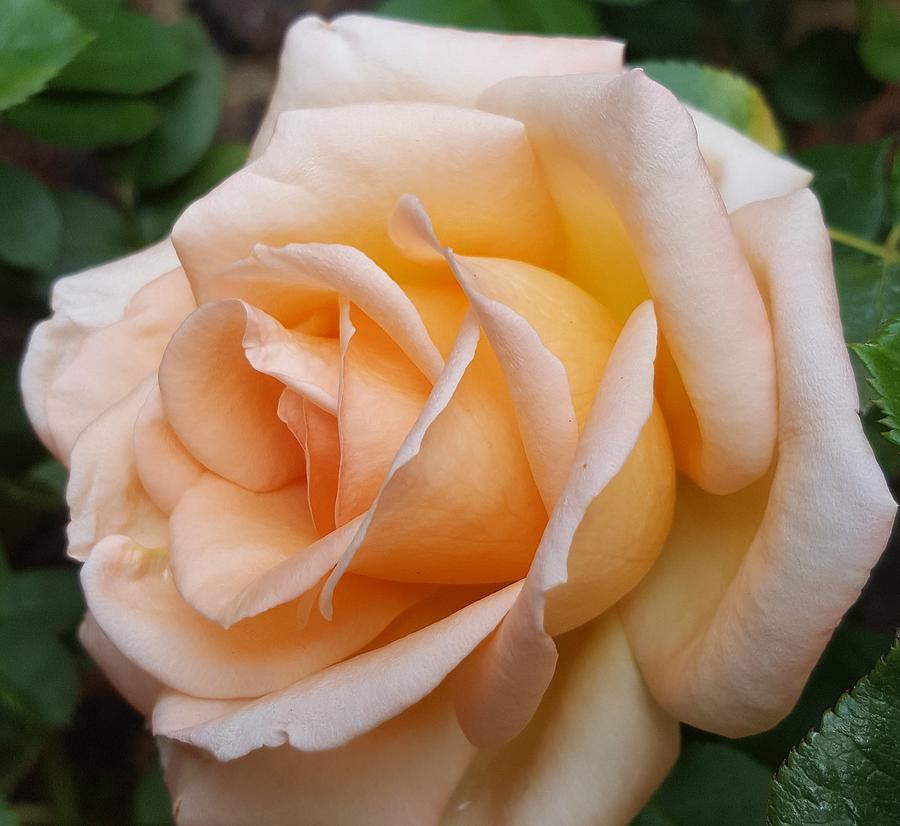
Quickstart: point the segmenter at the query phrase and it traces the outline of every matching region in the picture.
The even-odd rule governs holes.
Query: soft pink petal
[[[772,153],[740,132],[700,111],[689,109],[697,131],[699,148],[720,193],[727,210],[731,212],[754,201],[773,198],[793,193],[807,186],[812,178],[812,174],[787,158]]]
[[[269,109],[254,142],[251,157],[259,155],[271,138],[278,115],[287,110],[378,101],[417,101],[450,103],[462,106],[473,106],[481,92],[504,78],[618,71],[622,64],[623,44],[610,40],[502,35],[423,26],[378,17],[351,15],[336,18],[329,23],[316,16],[301,17],[288,31],[282,54],[278,80]]]
[[[641,271],[653,298],[662,332],[688,396],[677,400],[667,392],[662,399],[680,466],[704,487],[718,494],[737,490],[761,476],[770,464],[775,441],[776,416],[775,377],[772,338],[765,308],[748,265],[729,224],[728,215],[698,147],[696,132],[689,114],[671,94],[637,70],[611,80],[593,74],[561,78],[522,78],[503,82],[485,93],[479,106],[523,121],[543,162],[579,255],[583,244],[603,251],[610,260],[581,262],[574,253],[569,270],[590,265],[595,293],[613,310],[629,309],[639,300]],[[629,257],[631,244],[639,270],[637,275]],[[616,241],[608,250],[602,239],[607,234]],[[580,178],[573,178],[572,165],[581,167]],[[575,280],[585,282],[583,270]]]
[[[173,230],[174,244],[194,286],[251,254],[257,244],[278,248],[293,243],[345,244],[355,247],[395,278],[414,276],[415,271],[388,238],[388,220],[401,194],[414,192],[427,207],[442,240],[458,252],[516,258],[552,267],[562,253],[558,219],[522,123],[480,111],[426,103],[386,103],[289,112],[282,115],[275,135],[263,155],[186,209]]]
[[[297,621],[296,606],[290,603],[225,629],[193,610],[178,594],[168,571],[166,553],[143,548],[124,536],[113,536],[98,544],[82,569],[81,578],[85,597],[98,625],[122,654],[166,685],[195,696],[217,698],[256,697],[281,689],[354,653],[384,629],[393,618],[422,597],[422,588],[351,577],[338,597],[334,620],[329,622],[314,613],[301,629]]]
[[[856,389],[843,339],[830,258],[830,244],[817,203],[807,190],[784,198],[752,204],[735,213],[733,222],[771,308],[778,363],[779,421],[778,459],[770,489],[763,483],[729,498],[712,497],[689,487],[679,493],[673,534],[655,569],[629,599],[624,616],[630,639],[651,689],[668,711],[693,725],[736,737],[771,727],[793,706],[812,668],[842,615],[856,598],[888,538],[896,509],[861,427]]]
[[[158,387],[154,383],[135,421],[133,435],[134,462],[140,482],[147,495],[162,512],[170,514],[186,490],[198,480],[204,469],[187,451],[181,443],[166,419]]]
[[[46,403],[48,389],[76,355],[85,337],[93,331],[106,327],[121,319],[129,302],[144,285],[177,266],[178,260],[170,241],[165,240],[140,252],[55,282],[51,299],[52,317],[36,326],[32,333],[22,366],[21,381],[25,406],[33,427],[48,449],[60,458],[63,453],[58,446],[47,417]]]
[[[595,527],[587,537],[581,528],[592,519],[591,508],[604,502],[601,495],[625,466],[653,412],[653,363],[656,347],[656,325],[651,304],[642,305],[627,323],[611,355],[566,484],[538,548],[521,595],[491,640],[467,664],[467,678],[457,706],[461,724],[468,737],[479,746],[502,742],[518,734],[532,716],[553,675],[557,654],[551,634],[564,632],[600,614],[640,579],[658,553],[668,523],[671,494],[661,513],[651,512],[641,497],[630,497],[624,507],[639,508],[644,529],[628,526],[621,536],[608,529],[597,548]],[[607,522],[622,524],[621,503],[618,508],[601,513]],[[589,565],[581,557],[589,553]]]
[[[302,751],[319,751],[344,745],[415,705],[437,687],[481,641],[491,633],[512,604],[522,585],[518,582],[483,599],[438,622],[386,646],[358,656],[306,678],[285,689],[254,701],[210,701],[173,693],[165,694],[154,709],[153,732],[204,748],[221,760],[236,759],[264,746],[273,747],[287,743]]]
[[[403,714],[339,748],[314,753],[298,751],[289,746],[258,750],[238,760],[222,763],[197,750],[165,740],[162,753],[178,826],[261,826],[313,826],[317,824],[341,826],[435,826],[452,791],[473,756],[474,749],[459,731],[446,690],[438,690]]]
[[[500,823],[521,826],[544,826],[548,824],[625,824],[631,821],[663,778],[677,757],[679,741],[678,723],[658,706],[644,684],[615,611],[559,639],[560,654],[556,674],[534,718],[517,738],[499,749],[480,751],[454,795],[441,823],[447,826],[487,826]]]
[[[92,658],[101,668],[114,687],[130,704],[148,718],[158,698],[162,687],[156,679],[139,668],[117,649],[95,621],[91,613],[87,612],[79,629],[78,637],[81,644]]]
[[[167,540],[166,518],[146,492],[139,476],[133,441],[136,419],[155,385],[152,376],[141,383],[125,397],[93,421],[79,436],[72,451],[72,466],[66,493],[70,516],[68,528],[68,554],[79,560],[86,559],[94,545],[105,537],[125,532],[134,537],[136,541],[151,547],[164,547]]]
[[[244,588],[270,569],[292,556],[301,553],[318,538],[307,507],[306,485],[301,481],[271,492],[253,492],[206,472],[183,496],[173,511],[170,521],[170,564],[176,587],[187,602],[207,617],[225,626],[231,625],[241,617],[233,617],[234,603]]]
[[[304,470],[302,451],[288,428],[277,416],[277,405],[284,386],[281,382],[254,369],[245,353],[243,340],[253,309],[237,299],[204,304],[187,319],[170,342],[159,369],[159,386],[166,415],[178,438],[196,459],[208,468],[230,480],[254,490],[271,490],[303,476]]]

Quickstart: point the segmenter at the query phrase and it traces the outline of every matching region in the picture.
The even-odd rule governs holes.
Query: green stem
[[[858,250],[887,261],[892,261],[897,253],[895,248],[886,244],[884,245],[875,243],[851,233],[845,231],[830,227],[828,233],[832,240],[845,246]],[[894,235],[893,230],[889,239]]]

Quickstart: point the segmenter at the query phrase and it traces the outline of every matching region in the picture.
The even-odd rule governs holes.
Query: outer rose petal
[[[169,741],[163,741],[162,754],[178,826],[260,826],[361,826],[437,826],[441,811],[475,751],[459,730],[446,689],[438,690],[403,714],[342,747],[317,753],[301,752],[287,746],[274,749],[260,749],[239,760],[222,763],[197,750]]]
[[[657,705],[645,686],[631,652],[617,613],[613,611],[559,639],[559,660],[556,673],[535,717],[518,737],[501,748],[480,751],[448,807],[443,822],[446,826],[543,826],[556,823],[574,826],[627,823],[639,810],[675,761],[679,740],[678,724]]]
[[[761,476],[770,464],[775,441],[776,411],[773,345],[765,308],[749,268],[729,224],[728,217],[697,144],[696,130],[687,111],[670,93],[637,70],[610,80],[592,74],[565,78],[520,78],[500,83],[481,98],[480,107],[522,120],[527,126],[569,229],[573,261],[569,274],[582,283],[593,278],[593,291],[611,310],[630,312],[643,288],[640,271],[653,298],[662,333],[689,398],[673,401],[669,392],[662,399],[679,465],[704,487],[719,494],[738,490]]]
[[[271,138],[278,115],[287,110],[390,100],[439,102],[472,107],[481,92],[502,79],[517,76],[537,76],[620,71],[624,45],[612,40],[499,35],[417,25],[376,17],[349,14],[327,22],[315,16],[302,17],[289,29],[282,52],[278,81],[266,115],[253,144],[251,157],[257,157]]]
[[[34,328],[23,363],[21,381],[25,407],[35,430],[50,451],[67,464],[71,448],[80,431],[107,407],[126,394],[149,373],[175,327],[191,308],[193,302],[174,272],[139,298],[144,287],[179,265],[170,241],[164,241],[143,251],[55,282],[51,302],[54,315]],[[98,331],[104,331],[95,344],[90,341]]]
[[[679,492],[673,532],[657,566],[626,601],[623,615],[636,655],[652,691],[668,711],[689,723],[730,736],[748,735],[772,725],[791,708],[835,626],[858,594],[888,538],[896,509],[861,427],[856,389],[843,339],[831,263],[830,244],[817,203],[808,191],[748,206],[733,215],[739,237],[767,296],[775,334],[779,387],[779,456],[767,498],[765,482],[727,498],[709,496],[688,485]]]
[[[172,238],[189,277],[195,285],[250,254],[257,243],[273,247],[306,242],[346,244],[357,248],[398,281],[400,275],[414,276],[416,271],[388,239],[388,221],[399,197],[408,192],[416,193],[428,209],[441,238],[459,252],[516,258],[552,268],[563,254],[559,221],[524,128],[518,121],[477,110],[427,103],[384,103],[288,112],[279,117],[278,129],[263,155],[189,207],[175,225]]]

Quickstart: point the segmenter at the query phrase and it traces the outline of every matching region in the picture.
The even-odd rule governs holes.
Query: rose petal
[[[346,826],[419,826],[437,822],[446,801],[475,752],[459,731],[446,691],[438,690],[403,714],[339,748],[317,753],[300,752],[287,745],[276,749],[260,749],[239,760],[222,763],[188,747],[166,740],[162,753],[177,822],[182,826],[208,826],[211,822],[233,826],[297,826],[298,822]]]
[[[656,703],[645,686],[615,611],[559,639],[560,656],[556,674],[534,718],[516,739],[497,750],[481,750],[454,795],[442,822],[450,826],[479,826],[500,822],[525,826],[542,826],[546,824],[622,824],[630,822],[673,764],[678,754],[679,734],[677,721],[666,714]]]
[[[68,530],[68,554],[76,559],[83,560],[87,558],[95,544],[105,537],[127,531],[138,541],[150,547],[160,547],[166,545],[167,529],[165,516],[146,493],[139,477],[133,441],[135,424],[143,405],[155,386],[154,378],[150,377],[92,422],[79,436],[72,451],[72,467],[66,492],[70,515]]]
[[[577,283],[589,271],[594,293],[613,311],[629,310],[641,296],[640,271],[653,298],[662,333],[678,371],[664,386],[661,402],[671,429],[679,466],[706,489],[720,494],[738,490],[761,476],[770,464],[775,443],[776,407],[772,337],[763,302],[709,172],[699,152],[695,128],[687,111],[669,92],[636,70],[612,80],[590,75],[555,79],[527,78],[503,82],[483,95],[481,107],[522,120],[527,126],[572,237],[581,237],[570,252]],[[688,396],[679,399],[669,387],[681,380]],[[581,179],[572,179],[572,166],[582,167]],[[581,262],[584,246],[592,247]]]
[[[639,581],[659,552],[671,515],[673,474],[663,430],[661,444],[651,442],[650,453],[662,452],[639,470],[643,491],[607,498],[618,476],[624,473],[637,445],[660,436],[645,426],[653,415],[653,362],[656,346],[656,323],[650,303],[636,309],[612,351],[565,488],[542,538],[521,595],[490,641],[467,664],[465,686],[458,700],[459,720],[468,737],[478,746],[504,742],[519,733],[533,715],[553,675],[557,652],[550,635],[570,629],[599,615]]]
[[[423,26],[371,16],[346,15],[327,22],[316,16],[301,17],[288,31],[282,53],[278,79],[271,103],[252,147],[251,158],[259,155],[272,136],[277,118],[285,110],[391,100],[442,102],[472,107],[482,91],[505,77],[558,75],[602,71],[617,72],[622,66],[623,45],[613,40],[502,35]],[[452,64],[453,72],[442,68]]]
[[[812,178],[811,173],[788,159],[774,154],[735,129],[699,111],[688,107],[697,131],[699,148],[728,211],[731,212],[754,201],[778,197],[795,192],[807,186]]]
[[[386,103],[284,113],[266,153],[186,209],[172,232],[175,246],[195,289],[205,279],[249,255],[257,244],[275,247],[307,242],[353,245],[396,279],[415,276],[415,271],[388,238],[388,219],[399,197],[409,191],[419,196],[427,207],[442,238],[458,252],[517,258],[552,267],[562,253],[558,219],[522,124],[484,112],[428,103]]]
[[[272,490],[303,476],[304,468],[302,451],[290,431],[277,416],[277,405],[284,386],[281,382],[254,369],[245,354],[243,339],[250,320],[257,312],[242,302],[231,300],[204,304],[187,319],[169,343],[159,369],[159,386],[166,415],[177,436],[194,457],[206,467],[232,481],[254,490]],[[257,342],[251,339],[251,349]]]
[[[310,676],[285,689],[253,701],[212,701],[167,692],[154,709],[153,732],[209,750],[218,760],[236,759],[264,746],[273,747],[287,743],[301,751],[318,751],[342,746],[415,705],[437,687],[481,641],[492,632],[517,595],[522,585],[517,582],[463,609],[448,618],[379,649],[365,653]]]
[[[669,712],[696,726],[732,736],[744,736],[772,726],[793,706],[812,668],[844,612],[853,603],[888,538],[896,508],[861,428],[854,380],[844,344],[832,271],[830,245],[817,203],[807,190],[790,196],[747,206],[733,215],[738,235],[768,297],[776,340],[779,404],[779,457],[768,494],[765,482],[732,497],[711,497],[687,486],[680,493],[672,535],[657,565],[628,601],[623,615],[636,655],[653,693]]]
[[[315,613],[301,630],[298,626],[295,605],[287,604],[225,630],[193,610],[179,595],[166,568],[166,554],[142,548],[126,537],[114,535],[98,544],[82,569],[81,579],[85,594],[98,625],[124,655],[166,685],[197,696],[217,698],[255,697],[276,691],[349,656],[381,632],[393,618],[423,596],[423,589],[351,576],[338,598],[335,619],[329,622]]]

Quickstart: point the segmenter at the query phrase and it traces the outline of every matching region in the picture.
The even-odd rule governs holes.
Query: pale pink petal
[[[729,224],[728,215],[700,151],[691,116],[670,93],[637,70],[611,80],[593,74],[560,78],[521,78],[503,82],[485,93],[479,106],[524,121],[546,171],[572,240],[569,272],[579,284],[593,278],[593,292],[615,312],[629,311],[647,288],[653,297],[662,333],[678,371],[664,388],[661,400],[671,430],[679,466],[710,491],[721,493],[737,490],[763,475],[771,461],[775,442],[776,408],[773,344],[766,311],[751,272]],[[670,388],[680,378],[688,396],[678,399]]]
[[[121,319],[129,302],[144,285],[177,266],[179,262],[170,241],[166,240],[137,253],[60,280],[54,284],[51,300],[52,317],[36,326],[32,333],[22,366],[21,381],[25,407],[33,427],[46,446],[58,457],[63,456],[48,421],[46,406],[48,389],[77,354],[85,337],[93,331],[110,325]]]
[[[334,518],[340,525],[369,509],[391,466],[395,455],[420,414],[431,389],[431,384],[403,353],[392,339],[368,317],[343,302],[341,309],[341,381],[338,423],[340,438],[340,464],[337,495],[334,505]]]
[[[888,538],[896,509],[861,427],[856,389],[843,338],[832,271],[829,239],[814,196],[806,191],[748,206],[733,215],[738,235],[757,275],[771,311],[778,359],[779,425],[778,459],[770,489],[764,482],[729,498],[712,497],[688,486],[680,492],[672,535],[656,567],[628,600],[623,615],[639,663],[654,694],[668,711],[693,725],[736,737],[771,727],[793,706],[812,668],[844,612],[853,603]]]
[[[625,824],[631,822],[677,758],[679,739],[678,722],[665,713],[648,692],[628,645],[618,616],[615,611],[559,639],[560,654],[556,674],[534,718],[515,740],[496,750],[481,750],[451,800],[441,824],[448,826],[487,826],[500,823],[527,826],[554,824]]]
[[[519,733],[533,715],[553,675],[557,654],[551,634],[562,633],[599,615],[639,581],[659,552],[670,518],[673,482],[672,465],[652,463],[645,484],[652,483],[654,474],[669,478],[668,485],[609,504],[602,495],[627,465],[653,412],[653,363],[656,347],[656,325],[651,304],[642,305],[627,323],[611,355],[565,487],[547,526],[519,599],[488,643],[466,664],[466,680],[458,701],[459,718],[465,732],[477,746],[504,742]],[[652,446],[668,459],[667,444]],[[628,511],[638,509],[639,520],[628,520]],[[659,503],[646,503],[645,497],[660,494]]]
[[[170,518],[170,564],[176,587],[186,601],[207,617],[227,627],[241,618],[233,615],[234,603],[241,591],[267,571],[295,554],[300,554],[318,538],[308,510],[305,482],[298,482],[271,492],[253,492],[211,474],[205,472],[179,501]]]
[[[370,651],[312,675],[283,690],[252,701],[219,701],[199,699],[176,693],[165,693],[154,710],[153,732],[207,749],[219,760],[236,759],[264,746],[273,747],[287,743],[301,751],[319,751],[342,746],[420,702],[446,678],[474,648],[494,630],[519,592],[522,583],[515,583],[436,623],[376,650]]]
[[[319,823],[334,826],[435,826],[447,800],[475,752],[458,728],[446,691],[438,690],[403,714],[339,748],[314,753],[297,751],[289,746],[258,750],[238,760],[222,763],[197,750],[166,740],[161,751],[178,826],[261,826],[312,826]]]
[[[75,440],[88,424],[155,371],[167,342],[177,327],[195,306],[187,280],[180,269],[175,269],[143,286],[126,306],[120,319],[108,326],[86,333],[80,341],[64,340],[53,345],[71,349],[72,354],[65,358],[65,367],[60,364],[53,380],[45,386],[43,410],[47,424],[54,436],[54,445],[63,460],[67,461]]]
[[[303,476],[304,470],[303,452],[288,428],[277,416],[277,405],[284,386],[281,382],[254,369],[245,354],[243,340],[252,308],[240,301],[231,300],[203,304],[185,321],[170,342],[159,369],[159,387],[166,415],[176,435],[193,456],[206,467],[232,481],[254,490],[272,490]]]
[[[517,258],[553,268],[562,254],[559,222],[522,123],[480,111],[426,103],[386,103],[289,112],[281,116],[276,134],[263,155],[186,209],[173,230],[173,239],[188,276],[195,285],[250,255],[257,244],[273,247],[310,242],[349,245],[358,249],[395,278],[417,272],[388,239],[388,221],[399,197],[408,191],[417,195],[426,206],[442,239],[460,253]]]
[[[423,596],[422,588],[350,577],[337,600],[335,618],[329,622],[314,613],[301,629],[297,623],[296,606],[289,603],[226,630],[192,609],[179,595],[167,570],[165,553],[140,547],[127,537],[115,536],[98,543],[82,570],[81,579],[88,605],[101,629],[125,656],[169,687],[197,696],[216,698],[255,697],[286,687],[352,654],[381,632],[400,613]]]
[[[91,657],[99,666],[117,691],[136,709],[146,716],[150,716],[162,688],[159,682],[153,677],[140,669],[117,649],[95,621],[92,615],[88,610],[79,629],[78,637],[81,644]]]
[[[72,466],[66,493],[70,516],[68,528],[68,554],[79,560],[85,560],[96,543],[109,535],[127,532],[141,543],[151,547],[164,547],[167,540],[167,525],[165,516],[147,494],[139,477],[133,441],[135,425],[141,409],[154,387],[153,377],[146,379],[127,395],[92,422],[79,436],[72,451]]]
[[[255,140],[251,156],[258,156],[270,139],[279,113],[287,110],[378,101],[411,101],[442,102],[472,107],[481,92],[505,77],[618,71],[622,64],[623,44],[612,40],[502,35],[423,26],[377,17],[353,15],[339,17],[329,23],[316,16],[301,17],[288,31],[282,54],[278,80],[270,106]]]
[[[793,193],[807,186],[812,178],[811,173],[785,157],[774,154],[740,132],[702,112],[688,108],[697,130],[699,148],[721,195],[727,210],[731,212],[754,201],[773,198]]]
[[[337,296],[342,296],[357,306],[385,330],[414,364],[433,382],[442,370],[443,360],[432,342],[415,306],[394,280],[357,249],[339,244],[310,244],[289,244],[281,249],[256,245],[251,256],[222,271],[198,279],[195,288],[202,301],[231,297],[241,298],[278,319],[287,326],[295,326],[303,315],[321,307],[326,297],[333,304],[335,325],[337,321]],[[334,369],[335,383],[338,371]]]
[[[154,383],[135,421],[133,436],[134,462],[140,482],[147,495],[163,513],[170,514],[186,490],[198,480],[204,469],[187,451],[181,443],[166,419],[158,386]]]

